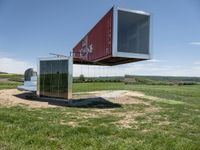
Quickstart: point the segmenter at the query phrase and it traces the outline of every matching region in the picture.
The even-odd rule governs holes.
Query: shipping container
[[[72,59],[71,57],[67,58],[63,57],[64,58],[60,58],[54,57],[56,58],[40,58],[38,61],[38,69],[37,93],[38,96],[47,98],[66,99],[71,99],[72,97]]]
[[[107,65],[111,65],[109,66],[115,65],[144,60],[148,60],[151,56],[150,45],[150,14],[143,11],[132,10],[114,7],[109,10],[107,14],[99,21],[73,49],[73,58],[74,64],[84,64]]]

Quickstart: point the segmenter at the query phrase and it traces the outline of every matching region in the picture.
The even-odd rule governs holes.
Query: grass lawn
[[[17,87],[17,86],[22,84],[22,77],[23,77],[22,75],[12,74],[0,74],[0,90],[5,89],[12,89]]]
[[[200,85],[176,86],[148,85],[125,85],[122,83],[75,83],[73,89],[74,92],[78,92],[100,90],[131,90],[144,92],[148,96],[140,98],[136,97],[143,103],[124,105],[121,107],[108,110],[104,112],[104,110],[97,111],[97,109],[89,108],[78,108],[64,107],[54,108],[36,109],[24,107],[4,107],[0,106],[0,149],[75,149],[79,150],[84,149],[96,149],[115,150],[120,149],[155,150],[200,150]],[[130,123],[129,126],[121,126],[121,123],[127,124],[124,119]],[[158,97],[158,100],[152,100],[150,96]],[[127,114],[125,117],[119,114]],[[130,115],[134,116],[132,119]]]
[[[23,84],[19,82],[14,82],[10,83],[0,82],[0,90],[7,89],[13,89],[17,87],[17,86]]]

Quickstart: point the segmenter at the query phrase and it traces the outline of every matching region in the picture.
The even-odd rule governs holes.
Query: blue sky
[[[91,72],[100,70],[100,74],[115,74],[119,75],[128,74],[147,75],[200,76],[200,0],[115,0],[37,0],[0,0],[0,71],[4,71],[16,73],[22,73],[28,67],[36,67],[37,58],[43,56],[47,56],[50,52],[68,55],[71,50],[74,46],[96,23],[113,5],[132,9],[143,10],[151,13],[153,17],[152,40],[153,60],[128,64],[114,67],[103,67],[82,66],[84,67],[76,66],[74,68],[74,74],[76,75],[81,73],[88,74],[93,74]],[[123,71],[119,69],[123,67]],[[105,69],[109,71],[101,71]],[[90,70],[84,72],[83,70]]]

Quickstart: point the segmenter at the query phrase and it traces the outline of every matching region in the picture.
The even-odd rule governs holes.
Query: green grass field
[[[141,91],[148,95],[159,97],[158,101],[152,100],[147,96],[139,99],[142,103],[136,104],[126,104],[121,107],[108,110],[109,113],[102,113],[103,110],[97,111],[93,108],[77,108],[67,107],[35,109],[31,108],[17,106],[15,107],[6,107],[0,106],[0,149],[53,149],[75,149],[79,150],[83,149],[87,149],[91,150],[96,149],[115,150],[119,149],[130,150],[134,149],[141,150],[200,150],[200,85],[175,86],[153,85],[126,85],[122,83],[75,83],[73,87],[74,92],[94,91],[105,90],[124,90]],[[129,120],[131,126],[127,127],[120,126],[119,123],[123,121],[124,117],[116,114],[125,114],[125,117],[129,117],[129,113],[136,117]],[[153,111],[154,109],[160,111]],[[10,86],[12,89],[14,86]]]
[[[12,89],[17,87],[17,86],[22,84],[22,77],[23,77],[22,75],[10,74],[0,74],[0,90],[3,89]]]

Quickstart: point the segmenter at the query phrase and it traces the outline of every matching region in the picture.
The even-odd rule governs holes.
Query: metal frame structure
[[[73,58],[71,57],[44,57],[42,58],[38,58],[37,67],[38,78],[37,79],[37,95],[40,96],[40,63],[41,61],[56,60],[68,60],[68,99],[72,99],[72,88],[73,76],[72,78],[73,72]],[[58,99],[57,97],[56,99]]]

